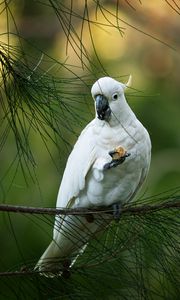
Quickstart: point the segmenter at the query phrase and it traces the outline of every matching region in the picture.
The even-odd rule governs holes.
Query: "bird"
[[[125,90],[131,86],[132,76],[130,75],[127,83],[122,83],[108,76],[100,78],[92,85],[91,92],[95,108],[95,117],[82,131],[73,149],[68,158],[58,193],[57,199],[56,208],[88,209],[111,208],[115,219],[119,219],[122,205],[131,202],[147,176],[150,165],[151,157],[151,140],[148,132],[136,116],[130,107],[125,97]],[[49,277],[60,276],[67,273],[71,270],[77,259],[85,250],[90,240],[97,237],[98,233],[104,231],[107,227],[110,221],[109,214],[102,218],[99,214],[90,215],[86,214],[76,215],[67,214],[65,215],[56,215],[55,218],[52,241],[43,254],[36,265],[35,270],[41,274]]]

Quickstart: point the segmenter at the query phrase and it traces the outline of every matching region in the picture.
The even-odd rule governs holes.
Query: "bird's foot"
[[[117,203],[116,203],[112,205],[113,213],[114,220],[118,222],[120,218],[121,212],[121,204]]]
[[[70,268],[71,264],[71,260],[67,259],[65,260],[64,260],[62,264],[63,268],[61,275],[63,277],[66,279],[68,279],[71,275]]]
[[[110,169],[116,167],[124,162],[126,158],[130,156],[130,152],[129,154],[123,147],[120,146],[118,147],[113,150],[109,152],[109,154],[112,158],[112,161],[108,163],[107,162],[104,166],[104,170]]]

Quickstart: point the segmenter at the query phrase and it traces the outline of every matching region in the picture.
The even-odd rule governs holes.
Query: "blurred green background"
[[[152,160],[150,172],[147,181],[138,196],[148,196],[160,193],[180,186],[180,158],[179,154],[180,140],[180,105],[179,100],[180,38],[179,14],[166,1],[159,0],[155,1],[130,2],[124,1],[100,1],[99,5],[93,1],[57,1],[57,12],[50,5],[51,1],[23,1],[19,0],[5,6],[5,1],[1,2],[0,35],[0,42],[12,45],[14,49],[22,43],[31,70],[37,65],[30,82],[42,76],[46,77],[46,84],[54,77],[72,80],[69,86],[63,85],[64,93],[61,89],[62,83],[56,83],[61,97],[71,105],[70,97],[74,98],[73,105],[74,112],[80,111],[79,120],[71,124],[75,133],[70,130],[71,114],[65,115],[65,121],[69,127],[62,128],[61,134],[72,146],[83,128],[94,116],[93,105],[90,93],[91,84],[98,78],[107,74],[123,82],[127,81],[129,74],[132,74],[133,80],[132,88],[127,91],[127,100],[139,119],[149,131],[152,141]],[[45,144],[37,129],[31,131],[28,137],[35,162],[35,168],[29,161],[23,166],[24,173],[17,157],[17,149],[14,134],[10,131],[0,153],[0,199],[2,203],[32,206],[55,207],[56,197],[66,161],[71,148],[57,138],[58,147],[46,135]],[[10,215],[1,213],[0,225],[1,231],[1,249],[0,262],[1,272],[27,261],[36,261],[50,240],[52,228],[40,218],[20,215]],[[23,56],[19,51],[16,57],[20,65]],[[0,114],[2,121],[5,115],[0,107]],[[57,113],[61,114],[62,110],[57,107]],[[12,33],[19,33],[20,39]],[[31,177],[26,166],[30,167]],[[51,131],[47,126],[47,130],[50,135]],[[46,53],[41,58],[41,52]],[[7,30],[12,34],[6,35]]]

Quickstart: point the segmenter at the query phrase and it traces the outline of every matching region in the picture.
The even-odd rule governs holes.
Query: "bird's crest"
[[[124,84],[124,89],[129,88],[131,87],[132,83],[132,76],[130,73],[127,83]]]

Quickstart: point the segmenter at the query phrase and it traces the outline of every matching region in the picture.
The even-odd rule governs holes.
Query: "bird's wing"
[[[72,207],[74,203],[75,198],[79,193],[85,186],[85,178],[89,170],[94,162],[96,158],[95,142],[93,138],[93,120],[90,124],[85,127],[78,139],[68,159],[62,180],[58,194],[56,207]]]

